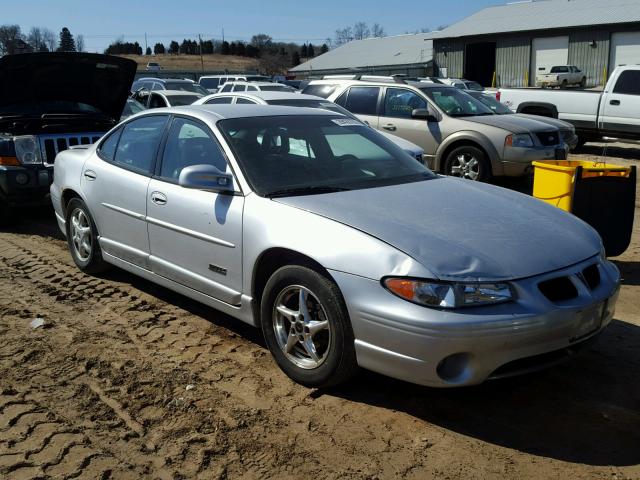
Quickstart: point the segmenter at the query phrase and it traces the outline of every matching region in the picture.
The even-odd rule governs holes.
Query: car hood
[[[528,196],[502,188],[449,177],[439,177],[432,180],[400,185],[325,194],[280,198],[275,201],[329,218],[362,231],[387,243],[415,259],[441,280],[490,281],[510,280],[528,277],[566,267],[598,254],[601,248],[601,240],[593,229],[573,215]]]
[[[541,123],[555,127],[562,130],[570,130],[572,127],[572,125],[565,121],[548,117],[544,117],[535,115],[527,114],[517,113],[512,115],[516,117],[523,118]]]
[[[515,134],[521,134],[539,131],[549,130],[549,125],[540,122],[540,121],[513,115],[487,115],[485,116],[479,116],[459,117],[462,119],[473,123],[491,126],[503,129]]]
[[[91,106],[117,121],[122,113],[137,67],[135,62],[129,59],[106,55],[83,53],[57,52],[59,53],[39,53],[8,55],[0,58],[0,106],[21,105],[50,101],[59,101],[80,102]]]

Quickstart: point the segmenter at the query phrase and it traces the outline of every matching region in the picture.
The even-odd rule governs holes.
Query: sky
[[[506,0],[404,0],[400,2],[385,0],[218,0],[214,1],[194,0],[183,1],[171,0],[56,0],[0,0],[0,5],[5,4],[1,24],[19,24],[25,34],[34,26],[47,27],[57,33],[66,25],[74,36],[82,34],[85,40],[85,50],[92,52],[101,52],[113,41],[123,36],[126,41],[138,41],[144,48],[146,31],[148,45],[152,47],[157,41],[168,45],[172,38],[180,42],[185,38],[196,38],[200,32],[203,39],[220,39],[224,30],[225,40],[249,40],[254,33],[266,33],[278,41],[322,43],[328,37],[333,37],[335,30],[359,21],[381,24],[389,36],[427,28],[435,29],[440,25],[451,24],[487,6],[506,3]]]

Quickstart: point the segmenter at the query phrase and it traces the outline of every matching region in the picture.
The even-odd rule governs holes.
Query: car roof
[[[166,108],[159,108],[148,110],[153,113],[186,114],[208,120],[218,121],[224,119],[278,116],[299,115],[309,115],[342,116],[342,114],[314,108],[266,105],[257,104],[248,105],[213,104],[215,105],[194,105]]]
[[[325,79],[321,80],[312,80],[309,85],[345,85],[349,86],[354,85],[370,86],[405,87],[413,87],[422,89],[425,88],[455,88],[447,84],[441,84],[424,81],[409,81],[401,82],[373,80],[338,79]]]
[[[231,82],[227,82],[225,85],[229,84],[234,85],[246,85],[259,86],[257,87],[264,86],[269,86],[278,85],[284,87],[288,87],[285,85],[273,82],[268,82],[264,81],[258,82],[236,81],[233,81]]]
[[[188,91],[180,90],[155,90],[150,93],[155,93],[164,95],[179,96],[183,95],[184,96],[202,96],[202,94],[197,92]]]
[[[181,78],[169,78],[147,77],[142,77],[135,80],[138,81],[148,81],[169,82],[182,82],[193,83],[193,80]]]
[[[329,101],[324,98],[312,95],[309,95],[286,91],[250,91],[248,92],[223,92],[210,95],[206,97],[207,99],[211,98],[226,97],[232,96],[237,97],[252,97],[257,99],[266,101],[283,100],[316,100]]]

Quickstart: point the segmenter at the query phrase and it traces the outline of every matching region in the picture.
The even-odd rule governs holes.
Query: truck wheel
[[[586,77],[583,77],[580,83],[580,88],[583,89],[586,87]]]
[[[109,266],[103,259],[98,239],[97,229],[86,205],[80,198],[73,198],[67,206],[66,227],[66,234],[68,246],[72,257],[75,263],[81,271],[92,274],[99,273],[108,269]]]
[[[566,79],[564,80],[563,80],[560,86],[561,89],[566,89],[568,85],[568,83]]]
[[[447,157],[445,164],[445,172],[447,175],[454,176],[470,180],[485,182],[491,178],[491,168],[484,152],[477,147],[465,145],[452,150]]]
[[[0,226],[7,226],[13,224],[15,221],[15,215],[13,209],[7,204],[4,201],[0,200]]]
[[[294,381],[308,387],[329,387],[342,383],[356,373],[358,369],[355,355],[354,336],[341,293],[334,282],[312,269],[300,266],[285,266],[276,271],[267,282],[261,302],[261,326],[268,347],[280,368]]]

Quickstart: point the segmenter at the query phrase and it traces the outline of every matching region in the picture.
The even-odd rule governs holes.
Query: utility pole
[[[224,43],[225,40],[224,35],[224,27],[222,27],[222,42]]]
[[[200,57],[201,61],[201,68],[204,73],[204,68],[203,57],[202,48],[203,46],[201,36],[202,35],[198,34],[199,40]]]
[[[148,47],[147,42],[147,34],[145,31],[145,55]]]

